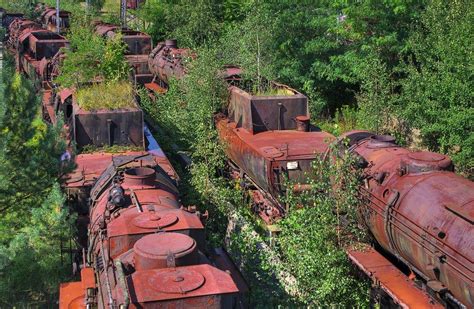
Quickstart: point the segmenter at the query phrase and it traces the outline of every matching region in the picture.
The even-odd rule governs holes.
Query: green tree
[[[4,86],[4,108],[0,122],[0,164],[2,168],[0,172],[0,216],[11,211],[20,212],[29,211],[32,205],[39,205],[44,197],[48,194],[52,184],[56,181],[60,172],[60,157],[65,149],[65,144],[59,137],[60,127],[48,126],[42,122],[39,112],[39,99],[30,83],[17,73],[12,74],[11,68],[4,68],[2,79]]]
[[[73,234],[74,219],[63,206],[65,199],[57,182],[50,189],[49,193],[40,205],[32,205],[28,216],[23,216],[23,226],[15,229],[10,242],[0,243],[0,304],[7,306],[14,304],[26,306],[49,305],[56,303],[59,283],[67,278],[70,273],[69,254],[64,248],[69,248],[69,241]]]
[[[91,17],[87,15],[81,16],[74,15],[68,35],[68,39],[70,42],[70,47],[65,50],[65,58],[60,68],[60,74],[56,81],[63,87],[73,87],[78,88],[83,86],[92,82],[104,82],[126,80],[129,76],[129,67],[124,55],[127,45],[123,42],[121,33],[112,38],[107,39],[99,36],[95,33]]]
[[[67,210],[62,207],[64,199],[57,182],[61,172],[60,157],[66,147],[60,136],[61,124],[57,127],[45,125],[41,120],[39,100],[30,82],[17,73],[13,73],[13,69],[11,63],[4,63],[0,83],[0,196],[0,306],[8,306],[14,304],[28,305],[50,303],[57,297],[57,283],[65,276],[64,265],[60,263],[61,257],[60,243],[69,239],[71,222]]]
[[[470,1],[455,1],[451,2],[437,1],[432,1],[423,15],[420,24],[410,36],[407,55],[408,61],[399,69],[405,77],[400,83],[402,91],[399,103],[398,115],[408,122],[412,134],[419,130],[422,140],[422,145],[436,151],[440,151],[451,155],[459,169],[472,177],[474,170],[474,81],[473,77],[474,27],[474,4]]]

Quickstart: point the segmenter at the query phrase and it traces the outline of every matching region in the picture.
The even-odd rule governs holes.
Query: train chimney
[[[135,168],[132,168],[125,171],[124,176],[124,184],[128,186],[147,186],[153,185],[156,177],[156,173],[154,169],[146,167],[139,167]]]
[[[171,48],[177,48],[177,40],[175,39],[168,39],[170,40],[166,40],[165,43],[166,47]]]
[[[296,117],[296,130],[302,132],[309,132],[310,126],[310,118],[307,116],[302,115]]]

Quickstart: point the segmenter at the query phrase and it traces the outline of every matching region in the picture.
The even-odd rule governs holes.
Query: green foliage
[[[252,7],[253,0],[205,0],[191,1],[183,0],[175,1],[167,0],[147,0],[135,13],[143,23],[137,25],[142,29],[151,35],[155,41],[161,41],[172,37],[177,38],[180,45],[194,48],[213,41],[219,38],[225,29],[233,23],[242,21],[247,11]]]
[[[310,190],[297,195],[288,190],[286,201],[291,207],[290,215],[280,223],[282,230],[278,238],[278,243],[282,259],[296,279],[299,290],[299,300],[303,303],[310,306],[326,307],[335,305],[345,307],[367,305],[367,296],[368,285],[364,282],[357,280],[351,274],[351,266],[346,256],[344,249],[354,241],[358,241],[366,235],[356,227],[356,216],[359,203],[357,199],[358,185],[357,175],[352,171],[352,161],[348,153],[343,158],[315,161],[309,179]]]
[[[35,205],[31,209],[29,216],[23,218],[24,222],[21,228],[17,228],[11,240],[7,243],[0,243],[0,295],[1,303],[6,306],[17,304],[29,305],[34,304],[54,304],[57,298],[58,284],[68,275],[68,264],[69,256],[66,252],[62,252],[62,247],[69,247],[68,241],[73,234],[72,228],[75,219],[69,216],[67,209],[63,208],[64,197],[58,184],[54,184],[50,189],[49,193],[40,205]]]
[[[30,83],[18,74],[11,74],[11,68],[4,68],[2,79],[5,86],[4,91],[4,111],[0,120],[0,164],[2,168],[0,172],[0,215],[12,210],[20,212],[29,211],[32,205],[39,205],[48,192],[60,173],[60,157],[65,148],[65,144],[59,137],[61,126],[47,126],[40,120],[38,97]]]
[[[30,83],[18,74],[12,72],[12,64],[4,63],[0,84],[0,133],[0,229],[0,306],[43,304],[52,304],[57,297],[57,284],[65,275],[64,266],[61,262],[61,241],[68,241],[70,225],[67,212],[62,206],[64,199],[57,183],[61,172],[60,155],[65,151],[65,145],[60,137],[61,123],[56,127],[44,124],[40,118],[38,97]]]
[[[0,0],[0,7],[5,9],[7,12],[24,13],[26,17],[31,18],[36,16],[34,9],[35,1],[31,0],[17,0],[13,1],[9,0]]]
[[[129,75],[129,68],[124,55],[126,47],[120,34],[110,39],[105,39],[95,34],[89,15],[80,16],[75,15],[72,19],[70,31],[67,36],[70,42],[70,48],[66,50],[66,56],[60,68],[60,75],[56,81],[64,87],[79,87],[92,81],[114,81],[125,80]]]
[[[123,36],[121,34],[117,34],[112,38],[106,40],[100,64],[100,70],[102,75],[106,81],[118,81],[127,79],[130,73],[130,69],[124,55],[127,49],[127,46],[123,40]]]
[[[335,136],[339,136],[343,133],[353,130],[359,129],[363,129],[363,127],[361,128],[359,123],[358,118],[360,114],[358,109],[345,105],[336,111],[334,118],[330,119],[318,119],[315,124],[319,126],[323,131],[331,133]]]
[[[402,90],[399,105],[398,115],[407,121],[410,128],[419,130],[422,138],[422,144],[435,151],[440,151],[451,155],[459,169],[472,177],[474,170],[474,110],[473,104],[474,96],[473,66],[474,36],[474,6],[472,1],[458,1],[452,2],[432,1],[423,15],[420,24],[410,36],[409,45],[408,62],[401,66],[400,70],[405,77],[400,82]]]
[[[92,110],[107,109],[118,109],[132,107],[136,107],[134,91],[132,85],[128,82],[123,81],[121,82],[114,82],[95,84],[81,89],[77,91],[76,96],[78,105],[83,109],[88,111]]]

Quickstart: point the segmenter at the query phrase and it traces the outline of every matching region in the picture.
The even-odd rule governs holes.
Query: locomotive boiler
[[[81,273],[81,282],[63,283],[60,289],[60,308],[87,308],[91,306],[102,308],[183,308],[187,307],[200,308],[233,308],[239,306],[241,299],[241,290],[232,277],[240,275],[235,273],[225,252],[218,250],[206,251],[203,221],[206,217],[191,207],[181,207],[175,181],[170,177],[169,164],[166,158],[145,154],[116,156],[99,177],[90,191],[90,207],[87,248]]]
[[[161,42],[153,49],[148,58],[148,63],[150,71],[155,77],[155,81],[160,82],[165,88],[171,77],[179,79],[183,77],[186,73],[186,69],[184,65],[185,61],[194,58],[195,56],[190,49],[182,48],[178,48],[177,40],[173,39],[169,39],[164,42]]]
[[[397,145],[392,137],[375,135],[368,132],[359,131],[346,133],[341,137],[349,139],[349,152],[355,156],[357,166],[363,170],[363,184],[360,188],[363,205],[360,212],[361,218],[379,245],[399,261],[406,265],[421,279],[424,289],[443,301],[446,305],[464,308],[474,308],[474,225],[474,183],[454,173],[452,161],[445,155],[424,151],[410,151]],[[374,261],[368,254],[352,251],[349,256],[364,269],[374,268]],[[401,299],[410,297],[406,292],[398,294]]]

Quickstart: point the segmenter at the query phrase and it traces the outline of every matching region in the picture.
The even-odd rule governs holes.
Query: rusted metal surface
[[[191,306],[195,308],[234,308],[239,303],[239,291],[230,274],[213,266],[211,260],[204,254],[205,244],[203,220],[204,216],[191,207],[185,208],[180,205],[174,181],[166,171],[168,162],[164,157],[157,157],[143,153],[116,156],[104,155],[100,158],[97,154],[83,155],[78,160],[78,172],[83,176],[87,170],[90,178],[96,179],[88,194],[90,198],[90,222],[88,230],[88,250],[86,264],[94,268],[95,278],[93,293],[96,297],[93,305],[99,308],[108,308],[112,304],[144,308]],[[61,309],[79,304],[82,309],[86,306],[84,287],[74,284],[61,286]],[[79,182],[86,183],[85,175]],[[103,172],[98,175],[100,168]]]
[[[135,108],[126,108],[110,110],[106,109],[91,111],[86,111],[82,109],[76,104],[73,103],[72,125],[74,134],[74,139],[78,147],[83,147],[87,145],[103,146],[106,145],[110,146],[115,145],[127,145],[144,148],[143,123],[143,111],[137,107]]]
[[[126,55],[147,55],[151,52],[152,48],[152,41],[151,37],[147,34],[143,32],[133,30],[116,25],[101,22],[97,22],[95,26],[95,30],[97,34],[106,38],[114,38],[119,32],[122,36],[122,39],[127,46]]]
[[[372,248],[363,248],[359,249],[353,249],[348,251],[348,255],[351,261],[369,277],[373,282],[375,288],[380,288],[385,291],[396,304],[403,308],[411,308],[415,309],[427,308],[440,309],[445,307],[438,303],[428,294],[419,289],[415,282],[411,280],[382,255]]]
[[[195,58],[195,56],[190,49],[181,49],[177,47],[177,41],[172,39],[164,42],[160,42],[152,51],[149,56],[148,61],[150,72],[153,74],[163,82],[168,83],[171,78],[182,78],[186,73],[186,69],[184,63],[189,59]]]
[[[164,307],[173,306],[180,308],[233,308],[236,306],[235,299],[238,289],[229,274],[209,265],[202,264],[173,268],[157,269],[137,272],[132,275],[129,285],[129,289],[133,289],[135,295],[132,297],[132,301],[149,307],[160,305]]]
[[[145,0],[127,0],[126,3],[128,9],[135,9],[140,8],[138,7],[146,2],[146,0]]]
[[[38,21],[42,24],[44,28],[53,32],[57,32],[57,15],[56,8],[51,7],[43,4],[39,4],[34,10],[40,15]],[[70,25],[70,19],[71,13],[68,11],[60,10],[59,15],[59,19],[60,29],[61,33],[65,33],[68,29]]]
[[[474,307],[474,225],[474,183],[454,173],[451,160],[445,155],[423,151],[412,152],[395,144],[393,138],[356,132],[345,134],[352,139],[349,150],[357,156],[359,167],[364,168],[364,185],[360,187],[362,197],[365,201],[361,216],[376,240],[381,246],[411,268],[416,273],[427,282],[427,286],[433,290],[443,299],[452,299],[451,295],[467,307]]]
[[[276,83],[272,83],[274,88],[288,93],[288,95],[280,95],[276,96],[268,95],[254,95],[236,86],[230,86],[229,89],[230,94],[228,108],[229,119],[237,124],[238,127],[246,130],[252,133],[277,130],[293,130],[297,128],[296,116],[309,116],[307,97],[293,89],[287,86]]]
[[[75,309],[86,308],[86,305],[91,303],[93,299],[89,298],[88,291],[95,289],[95,280],[93,268],[86,267],[81,270],[81,281],[76,282],[62,283],[60,284],[59,307],[62,308]]]
[[[305,96],[286,86],[274,83],[274,85],[286,91],[290,95],[270,96],[259,96],[253,95],[235,86],[230,86],[229,111],[229,116],[221,115],[216,116],[216,125],[220,139],[224,146],[227,156],[235,165],[243,177],[247,177],[257,189],[251,193],[254,203],[254,209],[267,224],[271,224],[286,214],[286,207],[278,202],[285,189],[285,177],[291,182],[301,184],[293,191],[298,192],[306,188],[307,178],[311,172],[311,162],[326,152],[330,143],[335,139],[332,135],[310,126],[307,100]],[[298,131],[297,118],[302,122]]]
[[[51,81],[53,77],[50,64],[53,58],[57,55],[61,48],[69,46],[69,42],[62,36],[48,30],[41,29],[41,25],[29,20],[16,19],[11,24],[9,28],[9,36],[7,44],[9,49],[15,56],[17,70],[26,74],[31,79],[38,89],[44,86],[42,85]]]
[[[7,47],[14,53],[19,50],[20,46],[20,41],[19,43],[20,38],[25,32],[29,33],[36,30],[41,30],[42,28],[40,24],[30,20],[18,18],[15,18],[9,25],[8,32],[8,36]]]
[[[78,105],[74,94],[74,90],[70,89],[63,89],[54,97],[54,109],[56,113],[60,112],[64,115],[65,123],[69,128],[71,137],[76,143],[79,148],[89,145],[99,146],[110,146],[114,145],[133,146],[140,148],[144,148],[144,129],[143,112],[135,102],[135,107],[131,107],[116,109],[107,109],[85,110]]]

